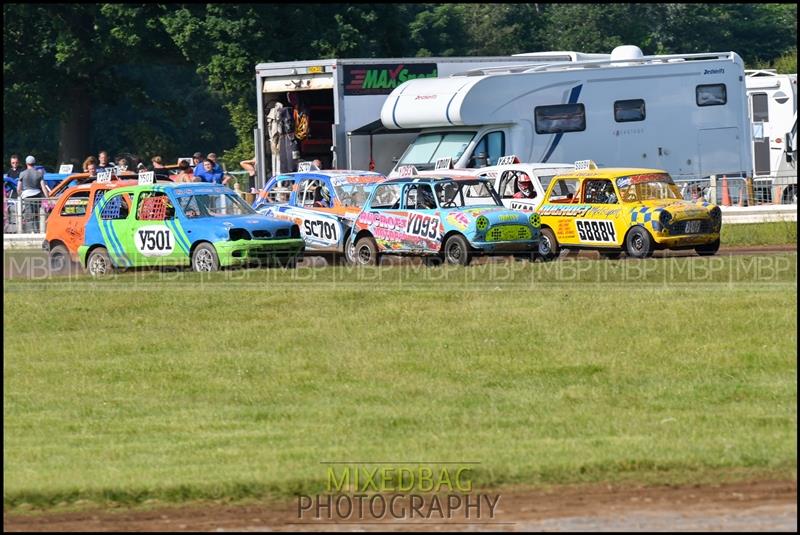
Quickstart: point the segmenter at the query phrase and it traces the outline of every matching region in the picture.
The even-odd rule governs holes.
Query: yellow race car
[[[685,201],[669,174],[662,170],[631,168],[608,168],[598,169],[594,162],[576,162],[576,170],[553,177],[545,194],[544,202],[538,209],[541,219],[540,256],[546,260],[554,259],[562,249],[595,249],[606,258],[617,258],[624,251],[630,256],[640,258],[650,257],[656,249],[695,249],[699,255],[714,255],[720,247],[721,211],[719,207],[710,203]]]

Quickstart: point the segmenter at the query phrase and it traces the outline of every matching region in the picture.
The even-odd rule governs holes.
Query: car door
[[[442,229],[441,218],[435,195],[430,184],[424,183],[409,183],[404,186],[402,195],[401,214],[406,220],[405,228],[400,250],[417,253],[424,253],[437,252],[441,249],[442,239]]]
[[[135,205],[126,219],[114,223],[123,249],[129,256],[135,266],[178,265],[186,265],[189,261],[188,254],[179,246],[175,232],[175,207],[173,202],[165,191],[147,187],[135,193]]]
[[[341,251],[345,230],[333,207],[334,191],[327,177],[314,176],[299,179],[291,200],[285,205],[276,206],[272,213],[277,218],[291,221],[297,224],[309,250],[332,252]]]
[[[590,207],[585,214],[575,217],[575,228],[580,244],[601,247],[616,247],[621,246],[626,228],[620,216],[622,212],[619,195],[612,181],[605,178],[588,178],[583,181],[581,192],[581,203]]]

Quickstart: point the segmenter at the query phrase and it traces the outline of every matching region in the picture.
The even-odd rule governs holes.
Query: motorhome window
[[[411,145],[401,159],[398,165],[413,165],[420,169],[432,169],[438,159],[451,157],[453,162],[457,162],[463,154],[474,136],[475,132],[460,132],[456,133],[431,133],[419,135]]]
[[[439,204],[443,208],[457,208],[467,206],[502,206],[502,203],[490,181],[482,180],[459,180],[457,181],[448,181],[440,182],[435,185],[435,189]]]
[[[499,158],[505,155],[505,137],[503,131],[495,131],[484,135],[474,148],[469,164],[469,168],[479,168],[494,165],[496,165]]]
[[[766,93],[754,93],[752,96],[753,120],[755,122],[769,122],[768,103],[768,97]]]
[[[548,199],[548,202],[563,203],[572,203],[575,199],[575,195],[578,189],[578,179],[560,179],[555,183]]]
[[[399,209],[400,191],[400,184],[384,184],[376,187],[374,196],[371,202],[371,208],[376,209]]]
[[[709,85],[700,85],[696,87],[696,104],[701,107],[708,106],[723,105],[727,103],[727,94],[725,84],[713,84]]]
[[[645,102],[641,99],[636,99],[632,100],[623,100],[614,102],[614,116],[616,122],[628,122],[641,121],[645,119]]]
[[[405,189],[405,195],[404,208],[410,210],[429,210],[436,209],[436,202],[430,185],[426,184],[408,184]]]
[[[535,108],[535,116],[536,132],[539,134],[546,134],[585,131],[586,123],[585,108],[583,104],[565,104],[563,105],[541,106]]]

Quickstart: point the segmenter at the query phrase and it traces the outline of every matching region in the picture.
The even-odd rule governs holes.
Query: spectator
[[[20,173],[17,187],[19,197],[22,201],[23,232],[28,232],[39,233],[39,213],[41,209],[41,199],[45,198],[49,193],[47,186],[43,179],[44,172],[35,168],[36,160],[32,155],[26,156],[26,169]]]
[[[10,166],[9,170],[4,174],[11,178],[18,179],[19,176],[23,169],[21,166],[19,157],[16,153],[10,156]]]
[[[98,153],[97,168],[99,170],[103,170],[114,167],[114,162],[109,162],[108,155],[107,151],[103,150]]]
[[[323,168],[322,161],[319,159],[314,159],[312,163],[312,165],[316,167],[317,169],[322,170]]]
[[[213,164],[213,170],[216,172],[222,172],[224,171],[217,161],[217,155],[214,153],[209,153],[207,157],[207,159],[211,160]]]
[[[158,156],[154,156],[151,160],[153,169],[163,169],[164,167],[161,156],[156,155]]]
[[[179,165],[179,173],[173,177],[173,181],[181,183],[188,182],[193,182],[198,181],[194,174],[192,166],[185,160],[182,160]]]
[[[253,159],[249,160],[241,161],[240,165],[248,174],[248,190],[254,193],[255,192],[253,189],[255,186],[256,177],[257,173],[255,165],[256,165],[256,161],[254,157]]]
[[[94,156],[88,156],[84,161],[82,165],[82,169],[84,173],[88,172],[89,167],[88,167],[90,163],[95,165],[96,167],[97,161]]]
[[[127,159],[123,158],[119,158],[117,163],[117,167],[118,167],[120,172],[125,171],[126,171],[128,167],[128,163]],[[102,169],[101,168],[98,164],[98,169]]]
[[[229,182],[231,177],[228,175],[224,175],[223,170],[215,171],[213,162],[209,159],[205,159],[203,162],[203,170],[200,172],[195,172],[195,176],[201,180],[198,181],[221,184],[225,185]]]
[[[206,157],[200,152],[195,152],[192,158],[193,162],[192,165],[194,170],[194,174],[197,175],[199,171],[203,171],[203,161]]]

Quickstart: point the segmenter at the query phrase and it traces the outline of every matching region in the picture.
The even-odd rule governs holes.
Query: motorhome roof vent
[[[634,60],[640,60],[643,56],[643,52],[638,46],[632,45],[623,45],[617,47],[612,50],[610,59],[613,61]]]

